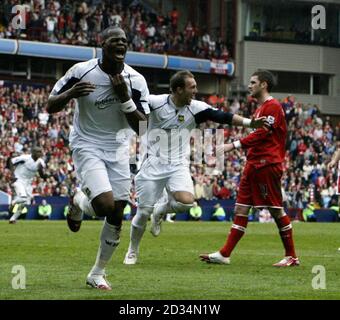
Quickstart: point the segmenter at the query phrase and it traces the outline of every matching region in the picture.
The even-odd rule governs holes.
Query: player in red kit
[[[260,208],[268,208],[278,227],[279,231],[285,250],[285,257],[273,266],[279,267],[298,266],[300,262],[295,252],[292,231],[292,226],[289,218],[284,211],[283,207],[281,189],[281,179],[283,172],[283,168],[287,130],[284,111],[280,103],[269,94],[274,84],[274,80],[273,75],[269,72],[264,70],[255,72],[251,77],[248,87],[252,97],[256,98],[260,106],[255,113],[255,117],[266,116],[268,121],[271,125],[270,129],[261,128],[254,131],[244,138],[224,146],[224,150],[228,152],[237,148],[242,148],[247,150],[247,160],[240,183],[235,208],[235,217],[225,245],[219,251],[209,254],[200,254],[201,260],[210,263],[229,264],[231,253],[245,232],[248,221],[248,214],[251,207]]]

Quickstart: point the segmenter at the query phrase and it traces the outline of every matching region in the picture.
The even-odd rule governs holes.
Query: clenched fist
[[[128,92],[128,88],[125,82],[124,77],[120,74],[118,74],[113,76],[109,75],[110,80],[112,84],[114,92],[116,93],[121,103],[122,102],[123,103],[129,100],[130,98]]]

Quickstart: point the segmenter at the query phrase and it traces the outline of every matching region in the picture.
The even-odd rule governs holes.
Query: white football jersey
[[[27,183],[31,183],[37,172],[39,167],[39,163],[42,167],[46,166],[44,161],[42,158],[38,158],[35,162],[33,159],[31,155],[30,154],[26,154],[11,159],[12,164],[17,166],[15,167],[14,174],[15,178],[16,178],[23,181]]]
[[[188,163],[190,159],[190,137],[196,134],[194,130],[198,124],[210,120],[218,122],[231,124],[233,115],[229,113],[225,113],[219,110],[214,109],[209,105],[202,101],[192,100],[189,105],[179,108],[176,107],[168,94],[162,95],[149,95],[149,105],[150,111],[148,127],[147,155],[159,158],[162,163],[170,163],[175,164],[182,163]],[[202,137],[199,130],[198,138]]]
[[[338,162],[338,181],[337,192],[336,194],[340,196],[340,159]]]
[[[118,150],[125,150],[128,156],[129,137],[131,137],[132,131],[128,123],[125,115],[120,109],[120,100],[113,90],[111,82],[108,75],[99,66],[99,59],[92,59],[88,61],[75,64],[55,85],[50,95],[57,95],[69,89],[76,83],[80,81],[93,83],[96,87],[95,91],[88,95],[78,98],[73,121],[73,127],[70,134],[70,143],[71,149],[80,148],[96,147],[105,150],[114,152]],[[130,96],[134,101],[138,109],[145,114],[149,114],[148,99],[149,92],[146,81],[142,75],[126,64],[124,64],[124,68],[121,74],[124,78],[127,84]]]

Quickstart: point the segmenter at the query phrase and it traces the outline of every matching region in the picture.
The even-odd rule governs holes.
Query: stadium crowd
[[[47,165],[46,172],[48,179],[36,177],[34,181],[34,194],[46,196],[63,196],[67,197],[77,184],[72,161],[69,150],[68,135],[72,126],[72,118],[76,100],[71,101],[65,110],[57,114],[49,115],[46,110],[46,105],[50,87],[36,87],[13,84],[9,86],[0,84],[0,189],[11,194],[12,174],[9,169],[9,158],[30,151],[31,146],[38,145],[43,147]],[[328,207],[336,193],[336,170],[330,172],[326,169],[326,165],[334,152],[340,140],[340,122],[333,126],[329,118],[322,116],[315,105],[303,105],[295,100],[294,96],[290,96],[282,101],[286,116],[289,131],[288,136],[286,156],[286,168],[282,186],[285,191],[287,204],[294,208],[302,208],[308,202],[315,201],[322,207]],[[235,199],[241,172],[245,162],[245,154],[241,149],[225,154],[224,171],[218,172],[213,162],[214,156],[214,148],[210,149],[212,153],[203,155],[203,162],[198,164],[193,161],[194,144],[192,144],[191,171],[195,186],[195,200],[206,199]],[[216,101],[215,107],[245,116],[249,118],[256,108],[256,102],[252,100],[242,101],[235,99],[231,101],[226,98],[214,99],[210,96],[204,98],[209,102]],[[220,125],[209,122],[199,126],[207,135],[210,131],[215,138],[216,129],[223,129],[225,143],[237,139],[246,134],[245,129]],[[131,154],[138,153],[139,142],[138,138],[131,146]]]
[[[179,27],[179,21],[181,14],[175,7],[166,15],[158,13],[139,4],[130,6],[121,2],[85,0],[81,1],[59,0],[24,0],[20,1],[10,0],[5,0],[0,2],[0,38],[14,38],[55,43],[89,46],[100,46],[99,34],[102,30],[111,25],[120,25],[126,32],[129,44],[129,50],[141,52],[160,53],[166,53],[174,55],[189,56],[208,59],[213,58],[229,59],[229,53],[225,44],[220,37],[210,34],[196,26],[190,20],[183,28]],[[13,6],[19,3],[25,7],[26,13],[25,17],[26,29],[14,29],[10,22],[13,16],[11,12]]]

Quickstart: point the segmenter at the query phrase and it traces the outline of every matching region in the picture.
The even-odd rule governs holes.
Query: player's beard
[[[259,91],[254,91],[256,92],[251,92],[251,94],[250,94],[253,98],[257,99],[261,96],[261,92]]]

